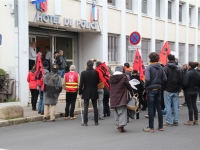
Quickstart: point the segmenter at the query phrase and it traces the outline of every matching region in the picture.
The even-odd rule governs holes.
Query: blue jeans
[[[171,124],[173,124],[172,120],[172,116],[171,105],[173,108],[174,118],[174,122],[178,122],[178,92],[172,93],[165,91],[164,92],[164,99],[166,111],[166,123]]]
[[[149,90],[148,93],[147,100],[148,104],[148,108],[149,122],[149,127],[150,129],[154,129],[154,104],[157,110],[158,114],[158,116],[159,128],[163,128],[163,118],[161,106],[161,90],[157,89],[159,90]]]
[[[65,70],[64,69],[62,70],[58,70],[58,74],[63,78],[64,76]]]
[[[44,108],[43,95],[43,90],[42,92],[40,88],[39,90],[40,100],[39,99],[38,110],[39,113],[44,113]]]

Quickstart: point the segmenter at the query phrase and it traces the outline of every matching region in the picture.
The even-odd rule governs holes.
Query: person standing
[[[87,63],[87,69],[81,73],[80,83],[79,88],[79,95],[83,97],[81,98],[84,99],[84,123],[83,121],[82,126],[87,126],[88,120],[88,111],[89,101],[91,98],[92,102],[94,111],[94,117],[95,125],[98,125],[98,111],[97,106],[98,92],[97,87],[99,83],[99,78],[98,74],[93,68],[94,62],[91,60],[90,59]]]
[[[178,101],[179,91],[182,84],[182,72],[179,67],[178,69],[176,62],[175,61],[175,56],[170,54],[169,56],[168,54],[168,62],[166,66],[165,65],[164,70],[166,74],[167,78],[167,82],[165,83],[164,90],[164,98],[166,114],[166,123],[163,125],[167,126],[171,126],[170,127],[174,125],[174,126],[178,126]],[[172,121],[172,115],[171,106],[173,107],[174,119],[174,121]]]
[[[101,120],[105,119],[104,118],[103,103],[104,93],[104,83],[100,80],[99,79],[98,90],[98,98],[99,96],[97,103],[98,101],[98,105],[99,119]],[[96,67],[100,66],[102,63],[99,61],[96,62]]]
[[[117,66],[113,75],[113,76],[110,77],[110,104],[112,109],[114,109],[115,122],[118,127],[119,128],[117,128],[119,132],[125,132],[124,127],[125,126],[127,125],[127,110],[126,106],[128,99],[128,90],[130,93],[132,97],[133,95],[133,94],[131,86],[129,83],[127,76],[123,73],[123,69],[122,66]]]
[[[44,98],[43,95],[44,97],[43,92],[40,85],[39,90],[39,92],[40,98],[38,106],[38,114],[44,115]],[[48,73],[49,73],[48,69],[49,67],[49,63],[46,59],[43,63],[44,72],[44,76]],[[41,78],[44,79],[44,78],[45,77]]]
[[[59,67],[58,73],[63,79],[65,71],[65,69],[66,65],[67,67],[67,63],[65,57],[63,55],[63,51],[61,50],[60,49],[58,57],[56,59],[56,63]]]
[[[200,103],[200,85],[198,88],[198,94],[199,100],[198,100]],[[200,64],[199,64],[196,70],[197,70],[197,71],[200,75]]]
[[[188,70],[187,64],[185,64],[182,66],[183,72],[183,79],[186,74]],[[181,103],[181,106],[187,106],[186,99],[185,97],[185,101],[182,105]],[[184,97],[185,95],[185,91],[183,89]]]
[[[104,117],[109,117],[110,115],[110,108],[109,103],[110,93],[106,87],[104,85],[104,94],[103,103]]]
[[[163,83],[167,82],[167,78],[163,68],[158,62],[159,60],[159,55],[155,52],[153,52],[149,54],[150,64],[146,69],[145,72],[145,87],[148,91],[147,96],[148,109],[149,121],[149,125],[148,127],[143,129],[143,131],[153,133],[154,131],[154,104],[157,109],[159,125],[158,128],[159,131],[163,131],[163,118],[161,106],[161,91]]]
[[[35,63],[37,56],[35,49],[36,47],[36,42],[31,42],[29,49],[29,71],[32,70],[32,69],[35,64]]]
[[[45,122],[47,121],[47,117],[49,112],[50,107],[51,108],[50,119],[51,121],[55,122],[55,112],[56,106],[58,99],[58,97],[60,93],[62,90],[62,80],[60,76],[58,74],[58,66],[56,64],[52,64],[52,71],[45,76],[44,79],[44,112],[43,121]]]
[[[183,82],[183,88],[187,105],[188,109],[189,117],[189,121],[183,124],[186,125],[198,125],[198,111],[196,103],[197,99],[198,92],[198,88],[200,85],[200,76],[198,72],[195,69],[199,64],[195,62],[189,62],[188,67],[188,72],[185,74]],[[193,113],[194,115],[194,121],[193,118]]]
[[[45,46],[45,51],[46,55],[45,56],[45,60],[47,60],[49,64],[48,70],[50,71],[51,60],[51,56],[50,47],[49,46]]]
[[[69,114],[69,108],[71,105],[70,112],[70,120],[73,120],[77,118],[74,116],[74,112],[77,95],[79,82],[79,74],[75,72],[75,67],[76,66],[72,65],[70,67],[70,72],[69,72],[64,75],[63,86],[65,86],[66,92],[66,102],[65,113],[65,117],[64,117],[67,121]]]
[[[29,84],[29,88],[31,92],[31,99],[32,109],[33,111],[37,111],[36,106],[39,92],[38,94],[38,90],[37,88],[36,73],[36,66],[34,65],[32,69],[28,74],[27,81]]]

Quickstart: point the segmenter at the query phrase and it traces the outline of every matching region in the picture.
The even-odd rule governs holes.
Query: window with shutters
[[[163,42],[161,41],[156,41],[155,48],[156,48],[155,51],[156,52],[159,54],[160,54],[161,48],[162,50]]]
[[[189,45],[189,61],[194,61],[194,45]]]
[[[198,46],[198,59],[197,59],[199,63],[200,61],[200,46]]]
[[[179,62],[182,66],[185,62],[185,44],[181,43],[179,43]]]
[[[179,4],[179,22],[183,23],[182,22],[182,4]]]
[[[151,41],[147,39],[142,39],[141,44],[141,49],[142,59],[145,64],[148,63],[148,59],[149,61],[148,56],[148,55],[150,51],[150,43]]]
[[[171,20],[172,18],[172,1],[168,1],[168,19]]]
[[[114,35],[109,35],[108,38],[108,61],[111,62],[117,62],[118,60],[118,37]]]
[[[156,17],[160,17],[160,0],[156,0]]]
[[[133,61],[135,54],[136,51],[134,50],[129,50],[128,47],[131,46],[132,46],[129,41],[129,37],[126,37],[126,62],[133,63]]]
[[[199,8],[198,15],[198,25],[200,29],[200,10]]]
[[[147,0],[142,0],[142,12],[143,14],[147,14]]]

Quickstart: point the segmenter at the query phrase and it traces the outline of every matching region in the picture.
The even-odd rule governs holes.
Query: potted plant
[[[2,94],[8,93],[7,92],[9,82],[8,77],[9,79],[9,75],[6,73],[7,72],[2,69],[0,69],[0,102],[4,100],[3,99]]]

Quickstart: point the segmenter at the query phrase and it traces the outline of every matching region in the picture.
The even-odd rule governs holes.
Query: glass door
[[[62,50],[64,54],[65,58],[66,56],[67,62],[67,66],[69,66],[73,64],[74,64],[73,48],[72,42],[72,38],[59,37],[55,37],[55,51],[59,52],[59,50]]]

